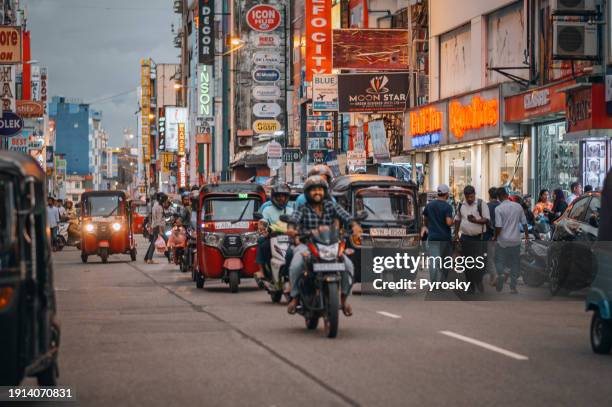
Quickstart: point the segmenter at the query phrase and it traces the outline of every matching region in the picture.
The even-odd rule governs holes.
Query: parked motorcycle
[[[550,240],[531,240],[521,242],[520,267],[523,281],[527,286],[534,287],[538,287],[548,280],[547,269],[547,265],[548,251],[551,244]]]

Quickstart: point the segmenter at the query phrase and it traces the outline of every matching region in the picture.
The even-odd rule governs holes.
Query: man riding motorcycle
[[[362,233],[360,225],[354,221],[351,215],[337,204],[326,198],[329,186],[324,177],[320,175],[315,175],[308,178],[304,185],[305,204],[294,212],[287,233],[290,237],[296,237],[299,230],[310,230],[317,229],[321,226],[330,226],[337,220],[341,222],[348,231],[349,226],[356,237],[360,237]],[[305,264],[304,254],[308,252],[308,248],[304,243],[300,243],[295,249],[289,268],[291,287],[291,299],[287,311],[293,315],[296,311],[298,300],[298,281],[303,272]],[[343,313],[347,316],[352,316],[352,307],[346,302],[351,289],[354,267],[349,258],[343,255],[343,261],[346,266],[341,278],[341,304]]]
[[[291,192],[289,186],[285,183],[280,183],[273,187],[271,193],[271,204],[262,210],[262,218],[259,226],[261,237],[259,238],[258,245],[256,263],[262,266],[267,265],[270,261],[272,255],[271,253],[270,240],[268,234],[268,230],[284,233],[286,230],[286,224],[280,221],[280,216],[284,214],[291,215],[294,209],[287,206]],[[256,274],[255,278],[259,285],[263,288],[263,283],[259,281],[263,276],[261,269]]]

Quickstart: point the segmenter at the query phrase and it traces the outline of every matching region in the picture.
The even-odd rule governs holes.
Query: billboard
[[[214,41],[215,43],[214,32],[214,0],[198,0],[198,63],[206,65],[214,65],[215,52]]]
[[[179,147],[179,124],[183,124],[185,136],[188,133],[188,113],[187,108],[177,107],[165,107],[166,129],[166,151],[177,151]]]
[[[337,75],[314,75],[313,80],[313,102],[312,107],[314,111],[338,111],[338,82]]]
[[[374,70],[378,69],[387,70],[407,70],[409,66],[409,36],[407,30],[391,29],[334,29],[333,34],[333,68],[338,69],[363,69]]]
[[[20,63],[22,59],[21,34],[20,28],[14,27],[2,26],[0,29],[0,64],[11,64]]]
[[[332,47],[331,43],[332,33],[332,22],[331,18],[332,0],[306,0],[305,21],[306,19],[306,63],[305,80],[310,83],[314,74],[331,74],[332,70]]]
[[[0,65],[0,99],[2,111],[9,111],[13,112],[16,110],[15,87],[15,67],[12,65]]]
[[[338,85],[339,107],[339,112],[401,112],[406,110],[409,87],[409,77],[407,72],[399,73],[381,73],[359,74],[342,74],[338,75]]]

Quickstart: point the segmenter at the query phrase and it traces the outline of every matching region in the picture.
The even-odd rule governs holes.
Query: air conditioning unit
[[[584,22],[555,21],[553,28],[553,59],[570,59],[585,60],[596,59],[598,55],[597,25]]]
[[[552,0],[552,14],[557,15],[575,15],[596,14],[596,7],[595,0]]]

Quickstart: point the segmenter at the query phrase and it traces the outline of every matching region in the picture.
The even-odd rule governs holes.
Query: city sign
[[[20,132],[23,127],[23,119],[16,114],[11,112],[5,111],[0,118],[0,136],[12,136]]]
[[[214,0],[198,0],[198,34],[199,38],[198,43],[198,63],[210,66],[214,65],[215,52],[214,23]]]
[[[478,129],[489,126],[496,126],[499,119],[499,104],[497,99],[486,100],[479,96],[473,96],[469,104],[465,105],[458,101],[452,101],[449,105],[449,130],[454,134],[457,139],[461,139],[466,131]]]
[[[258,69],[253,72],[252,76],[254,81],[259,82],[276,82],[280,80],[281,74],[278,69]]]
[[[274,118],[278,117],[281,113],[281,107],[276,103],[255,103],[252,108],[253,113],[256,117],[265,118]]]
[[[282,154],[283,154],[282,159],[283,162],[290,163],[300,162],[302,155],[300,148],[284,148]]]
[[[256,33],[253,37],[252,43],[255,47],[260,48],[274,48],[279,47],[281,42],[280,38],[277,34],[269,33]]]
[[[0,27],[0,64],[9,64],[20,63],[22,60],[21,33],[20,28],[4,26],[5,27]]]
[[[281,14],[275,7],[265,4],[260,4],[252,7],[247,13],[246,20],[249,27],[255,31],[264,32],[272,31],[279,27],[281,23]]]
[[[277,86],[253,86],[252,91],[253,97],[258,100],[275,100],[279,99],[281,95],[281,89]]]
[[[306,0],[305,7],[306,37],[306,56],[305,81],[311,82],[314,74],[331,74],[332,70],[332,17],[331,19],[332,0]]]
[[[257,120],[253,122],[253,128],[254,132],[258,134],[267,133],[273,133],[282,129],[282,126],[280,122],[276,120],[270,120],[263,119],[261,120]]]
[[[281,144],[275,141],[271,141],[267,146],[267,164],[270,169],[276,170],[280,168],[282,164],[282,148]]]
[[[276,52],[262,51],[258,51],[253,54],[253,61],[255,65],[277,66],[282,64],[282,59],[280,53]]]

